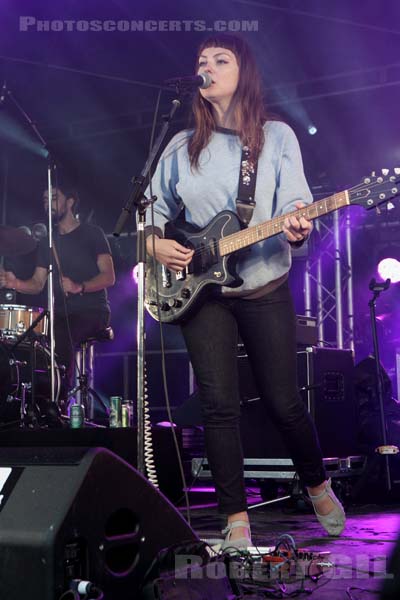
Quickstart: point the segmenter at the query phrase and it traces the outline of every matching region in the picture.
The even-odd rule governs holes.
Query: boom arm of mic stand
[[[139,209],[143,207],[144,189],[147,177],[151,171],[160,148],[164,140],[172,120],[175,114],[176,110],[180,107],[181,103],[178,99],[173,99],[169,115],[164,118],[164,123],[160,132],[151,150],[140,176],[133,178],[133,189],[128,200],[121,213],[113,232],[114,236],[119,236],[124,228],[128,219],[132,213],[132,206],[135,205]]]
[[[119,236],[132,212],[133,204],[137,209],[138,214],[137,233],[138,290],[137,326],[136,330],[137,346],[137,468],[144,476],[146,468],[144,446],[145,441],[144,420],[144,413],[146,396],[145,381],[145,325],[144,321],[145,301],[145,276],[146,252],[144,231],[145,227],[145,215],[146,209],[156,198],[147,199],[144,195],[144,187],[148,176],[151,172],[157,155],[166,135],[175,112],[180,106],[180,100],[174,99],[168,116],[164,117],[164,123],[158,136],[150,152],[140,176],[133,179],[133,189],[127,203],[123,209],[114,230],[114,235]]]

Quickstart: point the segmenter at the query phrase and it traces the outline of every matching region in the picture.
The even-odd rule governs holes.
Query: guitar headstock
[[[400,194],[400,168],[394,168],[392,173],[387,169],[382,169],[380,175],[373,172],[362,180],[359,184],[348,190],[350,203],[362,206],[368,210],[388,202],[392,199]]]

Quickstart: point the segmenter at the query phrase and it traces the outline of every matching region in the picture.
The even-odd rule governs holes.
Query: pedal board
[[[232,557],[229,562],[229,576],[230,580],[241,582],[250,581],[256,584],[269,583],[294,583],[309,578],[317,578],[321,576],[334,566],[330,559],[330,551],[316,551],[308,549],[299,549],[294,553],[290,551],[281,550],[277,551],[275,549],[251,547],[248,550],[251,555],[251,560],[240,559]],[[269,551],[264,554],[260,551],[265,549]]]

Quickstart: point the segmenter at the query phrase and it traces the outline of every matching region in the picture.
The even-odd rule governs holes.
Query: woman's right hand
[[[155,256],[156,260],[170,269],[174,271],[183,271],[189,264],[193,257],[194,251],[185,247],[174,240],[161,238],[154,236]],[[147,252],[153,257],[153,247],[152,236],[149,236],[146,241]]]

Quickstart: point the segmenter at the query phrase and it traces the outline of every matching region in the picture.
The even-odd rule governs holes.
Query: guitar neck
[[[257,225],[255,225],[220,239],[218,243],[220,256],[224,256],[274,236],[282,232],[285,219],[289,216],[304,217],[308,220],[312,220],[339,209],[350,204],[348,189],[313,203],[302,208]]]

